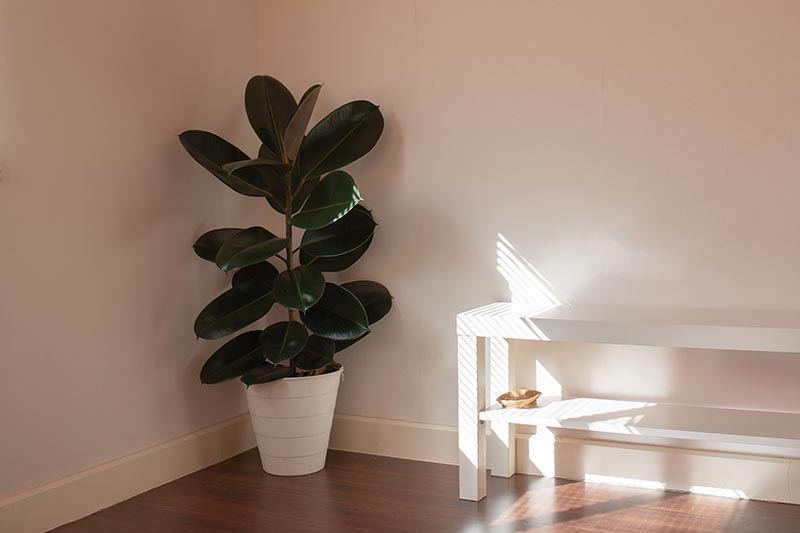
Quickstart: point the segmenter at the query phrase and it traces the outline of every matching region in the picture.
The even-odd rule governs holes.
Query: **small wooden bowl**
[[[537,399],[543,394],[539,391],[530,389],[519,389],[502,394],[496,400],[501,404],[503,408],[520,409],[524,409],[536,407]]]

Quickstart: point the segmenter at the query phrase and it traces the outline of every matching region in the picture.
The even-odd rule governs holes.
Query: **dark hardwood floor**
[[[748,532],[759,533],[800,531],[800,506],[626,488],[517,475],[511,479],[489,478],[489,497],[479,503],[458,500],[457,468],[450,466],[331,451],[325,471],[298,478],[279,478],[263,473],[255,450],[185,477],[58,529],[61,533],[96,532],[277,532],[482,532],[563,531],[586,532]]]

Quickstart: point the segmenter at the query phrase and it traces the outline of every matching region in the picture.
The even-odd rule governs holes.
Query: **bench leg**
[[[556,473],[555,456],[555,437],[553,432],[549,427],[543,426],[536,426],[535,434],[529,439],[529,460],[533,467],[531,474],[547,477],[555,477]]]
[[[531,474],[554,478],[556,473],[555,456],[555,435],[549,427],[543,426],[536,426],[535,433],[528,441],[528,456],[529,466],[533,466]],[[535,388],[542,392],[543,396],[548,396],[552,397],[561,396],[562,392],[560,384],[537,359],[535,369]]]
[[[492,475],[508,478],[516,473],[516,429],[514,424],[497,421],[491,421],[492,438],[488,445],[488,465]],[[488,360],[489,378],[489,403],[493,403],[498,396],[515,388],[514,370],[511,363],[508,339],[499,337],[487,338],[486,356]]]
[[[478,501],[486,497],[486,444],[484,424],[479,420],[479,412],[485,408],[485,390],[484,339],[476,336],[458,336],[458,410],[459,476],[459,498],[466,500]]]

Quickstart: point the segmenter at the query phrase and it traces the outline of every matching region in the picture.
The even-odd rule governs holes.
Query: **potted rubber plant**
[[[376,224],[371,211],[365,207],[354,179],[340,168],[363,156],[375,146],[385,125],[378,107],[367,101],[353,101],[334,110],[308,131],[308,125],[322,86],[312,85],[297,102],[291,92],[277,79],[267,76],[254,76],[245,87],[246,115],[262,145],[255,159],[227,141],[208,131],[188,130],[179,135],[180,142],[193,159],[231,189],[240,194],[265,200],[265,204],[283,215],[284,226],[276,234],[263,227],[213,229],[200,236],[194,244],[196,254],[231,275],[231,286],[201,310],[193,326],[198,339],[219,339],[236,334],[211,355],[200,371],[201,382],[211,384],[238,378],[247,386],[246,395],[264,471],[279,475],[303,475],[321,470],[324,466],[337,393],[343,369],[334,356],[368,334],[370,325],[387,315],[393,302],[388,290],[378,282],[361,280],[338,284],[327,281],[324,273],[341,272],[355,263],[371,244]],[[285,309],[285,316],[265,328],[257,324],[275,304]]]

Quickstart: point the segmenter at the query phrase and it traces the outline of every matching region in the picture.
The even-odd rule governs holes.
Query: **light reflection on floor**
[[[491,522],[491,531],[608,531],[609,524],[614,524],[614,531],[633,532],[667,531],[674,532],[724,532],[738,508],[729,500],[706,496],[576,482],[527,492],[511,503],[502,514]],[[687,505],[692,513],[687,513]]]

